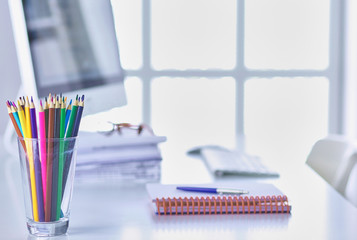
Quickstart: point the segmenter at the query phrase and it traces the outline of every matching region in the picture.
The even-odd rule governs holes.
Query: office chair
[[[339,192],[344,196],[346,187],[350,173],[355,161],[356,156],[355,153],[357,148],[355,142],[344,137],[339,135],[332,135],[327,137],[316,142],[312,148],[308,156],[306,163]]]
[[[351,170],[349,176],[345,191],[345,196],[353,205],[357,207],[357,155],[354,155],[353,158],[354,165]]]

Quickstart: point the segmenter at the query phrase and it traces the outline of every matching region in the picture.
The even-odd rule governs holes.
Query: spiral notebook
[[[208,214],[234,214],[269,213],[290,213],[291,209],[287,196],[284,194],[272,184],[253,182],[238,182],[240,183],[222,184],[210,184],[186,185],[184,186],[205,187],[214,187],[237,188],[249,191],[249,194],[240,195],[224,194],[225,195],[182,191],[175,188],[179,185],[167,185],[151,183],[146,185],[147,191],[151,200],[154,211],[157,215],[185,215]]]

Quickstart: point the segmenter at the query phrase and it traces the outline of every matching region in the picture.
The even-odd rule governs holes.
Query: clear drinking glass
[[[76,161],[76,137],[70,138],[35,139],[23,138],[18,138],[18,145],[22,179],[25,206],[27,225],[30,234],[38,236],[55,236],[65,234],[67,231],[69,223],[70,208]]]

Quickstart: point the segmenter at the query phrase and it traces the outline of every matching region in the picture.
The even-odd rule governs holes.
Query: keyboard
[[[206,163],[207,166],[212,173],[217,176],[230,175],[250,176],[269,177],[278,177],[279,175],[277,172],[270,169],[264,164],[258,156],[253,156],[238,152],[239,151],[233,151],[226,149],[219,149],[205,148],[201,150],[201,154]]]

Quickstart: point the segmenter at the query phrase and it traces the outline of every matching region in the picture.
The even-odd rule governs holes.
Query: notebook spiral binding
[[[165,215],[212,214],[234,214],[276,213],[290,213],[291,209],[291,206],[289,206],[287,196],[282,196],[261,196],[249,197],[235,196],[211,197],[181,198],[161,198],[163,199],[156,198],[157,215]]]

